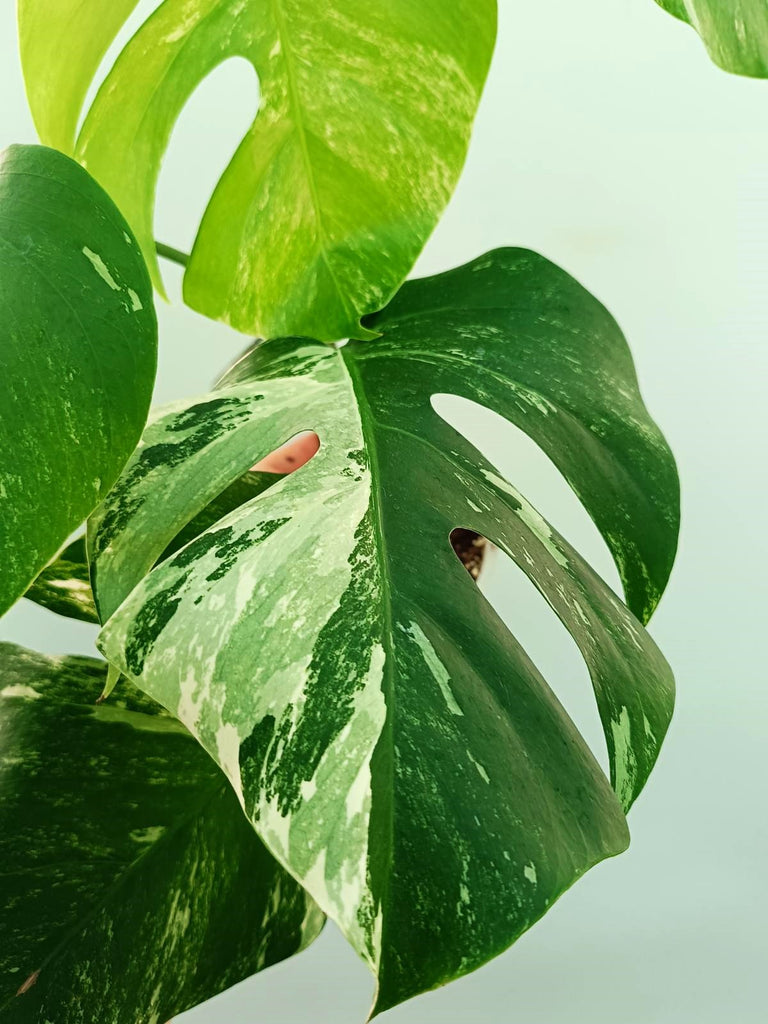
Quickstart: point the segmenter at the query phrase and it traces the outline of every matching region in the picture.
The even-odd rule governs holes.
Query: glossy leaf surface
[[[9,644],[0,644],[0,855],[0,1020],[9,1024],[71,1024],[100,1020],[121,1024],[164,1021],[259,970],[299,951],[317,935],[324,919],[312,901],[278,865],[255,836],[221,774],[180,724],[124,680],[117,698],[96,707],[107,673],[103,662],[77,657],[51,659]]]
[[[72,160],[49,148],[15,146],[0,154],[0,548],[4,566],[0,582],[0,615],[19,597],[109,490],[139,439],[146,420],[155,375],[157,332],[151,285],[139,248],[114,204],[86,172]]]
[[[99,92],[75,146],[74,128],[83,98],[83,68],[96,70],[107,34],[117,32],[117,16],[102,20],[102,0],[22,0],[22,53],[30,101],[43,140],[63,145],[60,124],[67,124],[67,145],[112,195],[135,229],[157,284],[160,280],[153,243],[153,214],[158,173],[174,125],[191,93],[212,70],[231,56],[248,59],[260,78],[260,112],[218,185],[200,227],[185,280],[185,299],[192,307],[248,333],[269,337],[290,333],[328,340],[361,335],[360,315],[380,309],[407,274],[452,193],[465,158],[471,127],[494,48],[497,0],[391,0],[386,5],[335,0],[165,0],[125,47]],[[50,15],[58,30],[55,49],[45,31],[32,31]],[[77,38],[80,63],[71,60],[69,38]],[[90,43],[87,29],[97,23]],[[119,5],[126,16],[131,3]]]
[[[665,10],[694,27],[702,38],[713,61],[724,69],[738,74],[762,78],[768,76],[768,6],[764,0],[656,0]]]
[[[264,343],[243,359],[210,396],[169,409],[149,427],[142,447],[89,527],[97,602],[106,621],[100,641],[106,656],[187,724],[228,775],[260,837],[335,921],[379,977],[376,1011],[468,972],[509,946],[591,865],[624,849],[628,840],[624,816],[653,766],[672,711],[673,683],[669,668],[639,621],[507,480],[431,409],[431,394],[450,391],[483,402],[521,426],[555,459],[613,547],[636,614],[648,617],[666,582],[677,535],[677,480],[670,452],[641,402],[627,346],[609,314],[567,275],[533,253],[502,249],[447,275],[406,285],[388,311],[368,323],[383,337],[333,350],[313,341],[288,339]],[[539,588],[573,635],[590,669],[611,758],[613,790],[546,682],[488,605],[452,551],[449,537],[455,526],[475,530],[508,553]],[[244,468],[301,430],[316,430],[322,445],[312,461],[217,523],[153,570],[170,537]]]

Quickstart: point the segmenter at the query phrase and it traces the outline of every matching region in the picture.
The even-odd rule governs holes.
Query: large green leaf
[[[42,139],[75,153],[115,199],[136,231],[156,282],[160,282],[153,241],[153,214],[158,173],[175,122],[192,91],[222,60],[244,56],[259,74],[261,103],[257,118],[219,183],[202,222],[185,280],[185,299],[194,308],[246,332],[267,336],[292,333],[330,339],[361,335],[359,316],[380,308],[405,277],[456,185],[494,46],[497,0],[391,0],[385,5],[347,0],[165,0],[126,46],[100,89],[75,146],[74,131],[89,78],[122,19],[112,10],[106,19],[102,0],[21,0],[21,47],[30,101]],[[124,20],[134,5],[125,1],[118,6]],[[69,43],[76,38],[78,60],[73,60]]]
[[[765,0],[656,0],[659,5],[673,15],[693,26],[702,38],[713,61],[725,70],[744,75],[763,78],[768,76],[768,5]]]
[[[113,202],[79,165],[54,150],[38,147],[12,147],[0,155],[0,548],[3,570],[0,579],[0,611],[1,615],[25,590],[108,491],[138,441],[146,421],[155,374],[157,333],[151,285],[140,251]]]
[[[255,348],[208,397],[169,410],[148,429],[143,446],[89,526],[97,601],[106,624],[99,641],[107,656],[188,725],[226,772],[261,838],[334,920],[378,975],[377,1011],[473,969],[508,946],[586,869],[628,843],[624,814],[649,776],[672,712],[673,682],[668,667],[639,621],[507,480],[431,409],[431,394],[450,391],[490,405],[525,430],[557,461],[614,550],[636,613],[648,616],[665,584],[676,545],[678,491],[673,459],[641,401],[627,345],[608,313],[567,275],[533,253],[502,249],[448,275],[407,285],[388,311],[369,322],[383,337],[334,349],[306,340],[278,339]],[[572,633],[590,669],[610,754],[613,790],[561,705],[457,560],[448,539],[454,526],[473,529],[498,545],[528,574]],[[167,542],[216,492],[256,459],[304,428],[317,431],[322,447],[310,462],[203,533],[145,577]]]
[[[324,918],[310,898],[276,863],[255,836],[225,780],[184,728],[126,682],[117,701],[95,706],[105,680],[105,664],[87,658],[48,658],[9,644],[0,644],[0,857],[0,1020],[9,1024],[79,1024],[84,1021],[109,1021],[113,1024],[162,1022],[259,970],[299,951],[318,934]]]

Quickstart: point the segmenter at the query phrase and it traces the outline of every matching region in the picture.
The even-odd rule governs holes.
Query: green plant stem
[[[179,250],[160,242],[155,242],[156,250],[159,256],[185,267],[189,264],[189,255]]]

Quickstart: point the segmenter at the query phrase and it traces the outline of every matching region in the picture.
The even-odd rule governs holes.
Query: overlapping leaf
[[[5,1024],[63,1023],[103,1020],[121,1024],[164,1021],[255,972],[302,949],[318,934],[324,918],[309,897],[277,864],[256,837],[221,774],[181,725],[126,682],[117,701],[94,706],[105,680],[105,664],[86,658],[51,659],[9,644],[0,644],[0,855],[0,1020]]]
[[[90,581],[90,572],[86,549],[85,536],[81,536],[68,545],[56,560],[44,569],[24,595],[27,599],[60,615],[92,623],[99,623]],[[248,472],[229,486],[180,531],[179,535],[172,540],[159,560],[168,557],[228,513],[265,490],[280,478],[276,473]]]
[[[99,641],[108,657],[187,725],[224,769],[261,838],[341,928],[378,976],[377,1011],[473,969],[510,945],[584,870],[627,845],[625,814],[652,769],[672,711],[673,683],[668,667],[639,621],[515,489],[430,407],[433,392],[453,392],[489,405],[526,430],[559,465],[611,545],[636,614],[647,619],[665,585],[676,546],[678,489],[672,457],[642,403],[626,343],[607,312],[564,273],[530,252],[503,249],[449,274],[407,285],[388,310],[367,323],[383,337],[333,350],[308,340],[272,340],[254,349],[208,397],[171,408],[153,423],[123,477],[89,527],[96,596],[105,627]],[[571,631],[590,669],[610,754],[612,788],[546,682],[485,601],[450,549],[454,527],[472,528],[498,545],[527,573]],[[152,570],[169,539],[243,469],[302,429],[318,432],[321,450],[306,466],[227,516]]]
[[[139,439],[146,420],[155,374],[157,333],[151,285],[140,251],[113,202],[79,165],[56,151],[40,147],[12,147],[0,156],[0,549],[4,561],[0,585],[0,615],[20,596],[102,498],[116,478]]]
[[[83,621],[98,624],[99,620],[92,593],[86,550],[85,537],[81,536],[68,545],[57,559],[43,570],[24,595],[27,599],[58,614]]]
[[[713,61],[726,70],[740,74],[761,78],[768,77],[768,6],[764,0],[656,0],[659,5],[670,13],[694,27],[702,38]]]
[[[20,0],[21,49],[30,102],[42,139],[76,154],[116,200],[136,232],[158,283],[152,228],[157,177],[172,128],[191,93],[216,66],[230,57],[245,57],[260,75],[260,109],[253,125],[219,183],[202,222],[185,280],[185,298],[193,308],[248,332],[266,336],[293,333],[328,339],[361,335],[360,315],[381,308],[408,272],[452,192],[465,157],[471,126],[489,65],[495,37],[496,0],[392,0],[384,5],[346,0],[165,0],[126,46],[98,94],[75,146],[75,127],[89,81],[109,43],[136,3],[130,0],[114,6],[105,18],[102,0]]]

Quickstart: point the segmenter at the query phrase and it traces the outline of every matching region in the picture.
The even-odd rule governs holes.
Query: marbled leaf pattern
[[[157,330],[150,279],[135,239],[111,199],[76,162],[50,148],[14,145],[0,154],[0,539],[3,562],[0,578],[0,616],[20,597],[109,490],[139,440],[147,418],[156,370]]]
[[[63,616],[97,624],[99,620],[91,586],[85,536],[83,535],[71,542],[61,553],[57,559],[44,569],[25,593],[24,598]],[[274,484],[280,477],[277,473],[248,471],[218,495],[173,538],[159,560],[168,557],[228,513]]]
[[[665,586],[677,539],[678,489],[673,459],[642,403],[626,343],[608,312],[567,275],[531,252],[502,249],[446,275],[406,285],[388,310],[367,322],[382,337],[333,349],[305,339],[281,339],[256,346],[207,397],[168,408],[156,417],[122,479],[88,526],[97,601],[105,624],[99,642],[107,657],[187,725],[224,770],[262,841],[336,922],[379,979],[375,1012],[472,970],[513,943],[589,866],[624,849],[629,839],[624,814],[644,786],[666,731],[674,702],[672,673],[642,625],[520,493],[432,410],[432,393],[453,391],[489,405],[526,430],[556,461],[605,535],[621,570],[634,614],[647,619]],[[450,532],[458,526],[478,531],[506,551],[532,579],[574,636],[589,667],[611,757],[611,785],[544,679],[480,594],[450,548]],[[317,431],[321,448],[308,464],[226,516],[153,569],[170,539],[244,469],[303,429]]]
[[[0,645],[0,980],[0,1020],[5,1024],[79,1024],[96,1020],[115,1024],[159,1024],[259,970],[301,950],[319,934],[324,917],[305,891],[278,865],[255,836],[221,773],[177,721],[125,681],[108,704],[95,705],[107,675],[105,663],[85,657],[49,658],[7,643]]]

